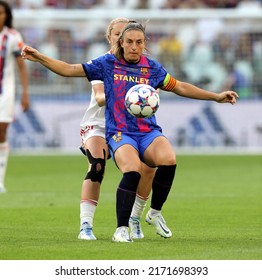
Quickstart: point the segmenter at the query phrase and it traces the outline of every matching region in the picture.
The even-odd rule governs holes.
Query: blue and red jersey
[[[113,54],[107,54],[83,64],[82,64],[87,77],[89,81],[96,80],[102,80],[104,83],[104,87],[106,99],[106,108],[105,112],[106,124],[106,136],[107,140],[118,132],[133,134],[149,132],[153,130],[157,130],[161,131],[161,127],[156,122],[155,116],[148,118],[136,118],[130,115],[125,107],[125,94],[131,87],[137,84],[146,84],[150,85],[156,89],[164,86],[164,81],[168,74],[161,64],[143,55],[137,64],[128,63],[124,60],[119,61]]]

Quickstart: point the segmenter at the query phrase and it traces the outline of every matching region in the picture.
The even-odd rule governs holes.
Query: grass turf
[[[128,244],[118,243],[112,243],[111,238],[115,230],[116,223],[115,210],[115,191],[121,176],[111,160],[107,164],[106,175],[102,187],[101,196],[95,217],[94,232],[98,240],[94,241],[83,241],[77,239],[79,228],[79,205],[82,180],[86,172],[86,159],[81,156],[18,156],[12,155],[9,160],[6,182],[8,193],[0,195],[0,259],[5,260],[124,260],[157,260],[161,259],[180,260],[262,260],[262,190],[261,186],[262,178],[262,157],[258,155],[234,156],[189,156],[177,155],[178,165],[176,178],[168,199],[162,211],[168,225],[173,233],[173,237],[169,239],[164,239],[156,235],[152,226],[147,225],[143,217],[142,224],[145,238]],[[146,211],[149,207],[149,202]]]

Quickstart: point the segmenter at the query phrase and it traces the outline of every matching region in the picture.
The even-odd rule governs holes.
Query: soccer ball
[[[133,116],[139,118],[148,118],[152,116],[157,110],[159,106],[160,102],[159,95],[157,91],[152,87],[149,85],[141,84],[137,84],[129,89],[125,97],[125,105],[128,112]]]

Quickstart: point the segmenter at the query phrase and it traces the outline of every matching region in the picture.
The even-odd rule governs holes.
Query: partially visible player
[[[82,151],[87,157],[89,166],[87,174],[82,184],[81,200],[80,205],[80,232],[78,238],[86,240],[97,240],[93,232],[93,221],[99,198],[100,192],[100,188],[103,178],[106,164],[106,160],[108,156],[108,149],[105,138],[105,102],[104,85],[102,81],[96,80],[98,81],[92,81],[92,91],[90,103],[81,122],[81,128],[80,133],[82,141]],[[156,170],[143,165],[142,178],[138,189],[136,198],[129,224],[131,229],[131,237],[135,239],[142,238],[144,237],[140,224],[140,219],[143,213],[151,188],[153,178]],[[118,18],[111,21],[107,29],[106,36],[111,48],[111,52],[121,33],[121,30],[128,24],[129,20],[125,18]]]
[[[23,46],[23,41],[21,35],[17,30],[13,29],[13,20],[11,8],[8,3],[4,1],[0,1],[0,193],[6,192],[5,184],[4,183],[7,164],[8,161],[9,149],[7,138],[7,133],[9,125],[14,119],[15,86],[15,63],[17,63],[22,87],[21,107],[25,112],[29,107],[28,84],[28,77],[25,63],[21,56],[21,50]]]

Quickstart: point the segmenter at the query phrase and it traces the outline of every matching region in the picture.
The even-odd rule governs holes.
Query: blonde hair
[[[120,23],[128,23],[129,21],[129,19],[122,17],[124,18],[117,18],[112,20],[108,26],[106,32],[106,37],[108,41],[109,36],[110,36],[115,24]]]

